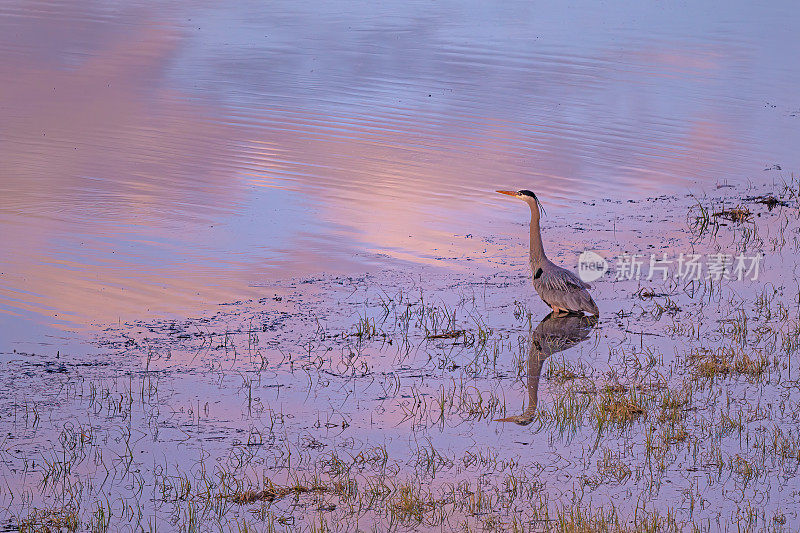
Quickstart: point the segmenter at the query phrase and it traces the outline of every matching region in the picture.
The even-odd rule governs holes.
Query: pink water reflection
[[[55,323],[69,328],[165,313],[192,314],[221,302],[266,294],[272,281],[329,272],[354,274],[372,268],[437,267],[492,272],[503,249],[494,237],[519,233],[520,211],[509,209],[490,193],[497,188],[535,188],[553,212],[591,225],[595,213],[581,202],[684,191],[690,184],[741,180],[769,165],[796,166],[797,122],[791,113],[798,75],[778,59],[787,47],[761,38],[766,27],[785,40],[783,7],[730,9],[723,21],[710,12],[639,13],[636,22],[622,6],[553,7],[536,14],[520,6],[352,7],[274,5],[268,10],[242,1],[223,6],[174,4],[168,9],[145,1],[118,7],[90,3],[17,3],[0,14],[0,141],[1,312],[15,323]],[[614,31],[597,33],[598,19]],[[591,234],[581,233],[574,241],[591,241]]]

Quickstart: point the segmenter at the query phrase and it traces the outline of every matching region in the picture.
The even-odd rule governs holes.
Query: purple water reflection
[[[188,3],[16,2],[0,9],[0,192],[0,334],[4,340],[31,337],[34,325],[56,324],[68,328],[173,312],[188,313],[222,301],[260,295],[269,280],[327,272],[354,272],[406,263],[462,268],[459,258],[471,257],[471,268],[495,268],[479,260],[490,236],[515,231],[516,211],[499,208],[494,188],[523,186],[537,190],[553,210],[565,209],[588,219],[593,216],[572,201],[685,191],[688,185],[743,180],[777,163],[788,171],[798,168],[799,118],[796,11],[789,1],[756,6],[748,2],[683,6],[580,3],[576,5],[425,3],[379,6],[364,2],[315,4],[238,2],[221,5]]]

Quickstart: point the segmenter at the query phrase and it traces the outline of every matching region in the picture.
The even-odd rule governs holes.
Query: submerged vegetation
[[[701,279],[686,284],[675,279],[613,280],[613,273],[597,283],[603,316],[582,335],[559,342],[560,331],[540,324],[523,262],[493,276],[412,283],[400,275],[326,280],[317,300],[301,292],[223,307],[217,314],[203,318],[120,325],[102,332],[97,341],[113,365],[61,355],[58,360],[35,354],[14,354],[5,361],[0,440],[2,526],[23,531],[296,531],[387,531],[391,530],[613,532],[642,531],[789,531],[799,526],[796,489],[800,480],[800,400],[797,353],[800,344],[800,291],[792,272],[800,246],[799,184],[791,182],[781,189],[743,198],[653,199],[689,213],[671,247],[705,253],[763,251],[766,261],[759,280]],[[625,242],[642,250],[660,227]]]

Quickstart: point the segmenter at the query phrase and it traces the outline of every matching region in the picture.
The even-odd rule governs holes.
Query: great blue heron
[[[538,391],[540,376],[544,362],[549,356],[573,347],[588,338],[592,330],[597,323],[597,318],[574,314],[557,316],[552,313],[543,319],[531,334],[527,365],[527,376],[528,400],[527,405],[522,414],[495,420],[501,422],[513,422],[519,425],[528,425],[533,421],[538,403]]]
[[[546,257],[542,243],[540,225],[540,214],[542,208],[535,194],[529,190],[511,191],[501,191],[496,192],[523,200],[528,204],[531,210],[530,235],[530,263],[533,275],[533,286],[544,302],[551,307],[556,315],[568,313],[579,313],[583,312],[597,316],[599,312],[597,306],[586,289],[591,287],[572,272],[556,265]]]

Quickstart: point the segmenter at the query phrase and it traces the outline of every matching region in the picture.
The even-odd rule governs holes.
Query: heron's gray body
[[[583,312],[594,315],[598,315],[599,311],[588,290],[591,287],[572,272],[556,265],[546,257],[538,260],[531,257],[531,267],[533,274],[533,287],[546,304],[555,310],[560,310],[572,312]]]

